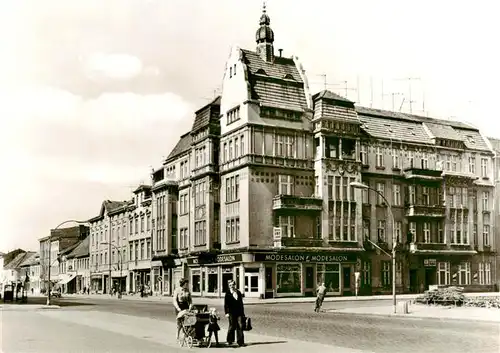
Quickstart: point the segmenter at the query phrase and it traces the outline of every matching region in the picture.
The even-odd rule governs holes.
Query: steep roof
[[[314,119],[323,118],[327,118],[351,122],[360,124],[360,120],[355,110],[354,103],[345,98],[327,90],[323,90],[313,96],[314,106]]]
[[[22,252],[22,253],[17,254],[11,261],[6,264],[4,264],[4,269],[14,269],[19,268],[27,253],[26,252]]]
[[[167,161],[169,161],[190,150],[191,146],[192,138],[190,132],[188,132],[180,137],[179,141],[168,156],[166,160]]]
[[[138,186],[133,192],[135,194],[136,194],[142,191],[149,191],[151,190],[151,186],[149,185],[142,184]]]
[[[39,263],[39,257],[38,253],[33,251],[30,251],[26,253],[24,258],[20,264],[19,263],[19,267],[31,266],[36,264]]]
[[[70,253],[78,246],[80,242],[77,242],[73,244],[60,251],[59,254],[60,256],[65,255],[67,256]]]
[[[461,141],[470,149],[489,151],[489,146],[477,128],[461,122],[432,118],[409,114],[356,106],[356,110],[361,121],[363,123],[362,128],[365,132],[374,137],[384,139],[388,139],[392,137],[394,141],[402,140],[404,141],[434,145],[433,137],[444,138]]]
[[[262,59],[257,53],[247,50],[241,49],[243,60],[247,67],[248,79],[250,86],[251,98],[258,101],[264,106],[286,110],[303,111],[308,108],[306,94],[304,88],[304,83],[295,63],[292,58],[278,57],[274,57],[273,62],[268,62]]]
[[[20,254],[27,252],[23,250],[18,248],[18,249],[13,250],[5,254],[4,253],[3,259],[4,257],[4,266],[6,265],[13,260]]]
[[[199,109],[195,113],[195,117],[191,131],[194,132],[202,128],[207,127],[211,123],[219,123],[220,108],[221,100],[221,96],[217,96],[213,101]]]
[[[66,258],[78,258],[85,257],[89,256],[89,237],[86,237],[85,239],[80,242],[73,248],[71,252],[67,254]]]
[[[354,104],[354,102],[353,102],[348,99],[328,90],[324,90],[317,93],[313,96],[313,100],[326,99],[335,101],[351,103]]]

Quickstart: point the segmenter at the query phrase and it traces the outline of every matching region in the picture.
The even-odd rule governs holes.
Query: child
[[[208,334],[211,339],[212,332],[214,335],[216,346],[220,345],[219,344],[218,337],[218,331],[220,330],[220,326],[218,324],[218,320],[220,320],[220,318],[215,308],[210,308],[209,311],[209,315]]]

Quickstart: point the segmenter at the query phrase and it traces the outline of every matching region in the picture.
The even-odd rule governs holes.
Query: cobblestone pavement
[[[294,340],[310,342],[366,352],[385,352],[429,352],[438,351],[487,353],[500,351],[499,339],[500,335],[500,324],[481,322],[436,321],[424,318],[417,320],[413,320],[402,317],[383,317],[360,314],[338,314],[334,312],[313,313],[311,303],[294,303],[292,304],[257,305],[247,306],[246,312],[252,319],[255,334],[276,337],[286,340]],[[63,307],[60,312],[70,311],[124,314],[133,316],[138,323],[142,319],[154,319],[173,324],[174,318],[171,302],[150,302],[107,300],[94,300],[81,298],[71,304],[76,306]],[[325,311],[336,309],[340,310],[363,306],[373,306],[375,302],[386,307],[391,304],[383,301],[373,301],[371,302],[328,302],[323,305]],[[227,321],[222,318],[221,325],[224,331],[227,326]],[[45,315],[52,315],[53,311],[44,311]],[[271,345],[274,352],[278,345]],[[217,309],[222,310],[220,300]],[[61,300],[61,305],[65,302],[71,300]],[[195,299],[196,304],[203,301]]]

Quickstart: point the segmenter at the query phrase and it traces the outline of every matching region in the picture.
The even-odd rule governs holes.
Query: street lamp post
[[[52,231],[58,230],[61,226],[62,226],[68,223],[72,223],[83,224],[88,223],[87,221],[71,220],[67,220],[57,225],[53,230],[52,228],[51,233],[49,236],[48,243],[49,241],[48,252],[48,283],[47,296],[47,300],[46,305],[49,306],[51,305],[50,298],[51,300],[51,283],[50,279],[51,271],[51,251]]]
[[[122,293],[122,279],[123,271],[122,273],[123,264],[122,257],[122,253],[118,247],[110,242],[103,242],[102,245],[109,245],[109,246],[114,248],[119,256],[119,262],[120,276],[120,280],[119,293],[118,298],[121,299]],[[111,269],[110,272],[110,284],[111,284],[111,273]],[[111,291],[110,289],[110,293],[111,293]],[[111,267],[111,262],[110,265]],[[111,285],[110,287],[111,290]]]
[[[396,288],[396,246],[397,242],[395,230],[395,223],[394,214],[391,205],[382,193],[361,182],[352,182],[349,186],[359,189],[369,190],[373,191],[379,195],[383,199],[387,206],[392,219],[392,251],[390,256],[392,259],[392,286],[393,308],[393,312],[396,313],[397,311]]]

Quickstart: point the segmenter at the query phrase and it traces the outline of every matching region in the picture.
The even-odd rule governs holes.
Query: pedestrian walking
[[[220,345],[219,344],[218,335],[218,331],[220,331],[220,327],[218,323],[220,319],[220,318],[215,308],[210,308],[209,313],[208,335],[211,340],[211,338],[213,333],[214,337],[216,346]]]
[[[229,321],[229,327],[227,335],[227,341],[228,345],[232,345],[234,343],[235,335],[236,333],[236,341],[239,347],[245,346],[244,339],[243,327],[245,318],[243,301],[241,292],[236,288],[236,284],[234,280],[230,280],[228,283],[229,290],[225,294],[224,306],[225,314]]]
[[[327,290],[324,283],[321,283],[319,287],[317,289],[317,296],[315,304],[315,308],[314,311],[318,313],[319,313],[323,303]]]
[[[179,280],[179,287],[174,290],[173,297],[173,303],[175,311],[176,317],[178,316],[179,312],[184,311],[182,310],[187,310],[191,307],[192,301],[191,293],[189,292],[188,285],[189,283],[187,279],[183,278]],[[182,328],[182,318],[177,318],[177,328],[176,339],[178,339],[180,332]]]

